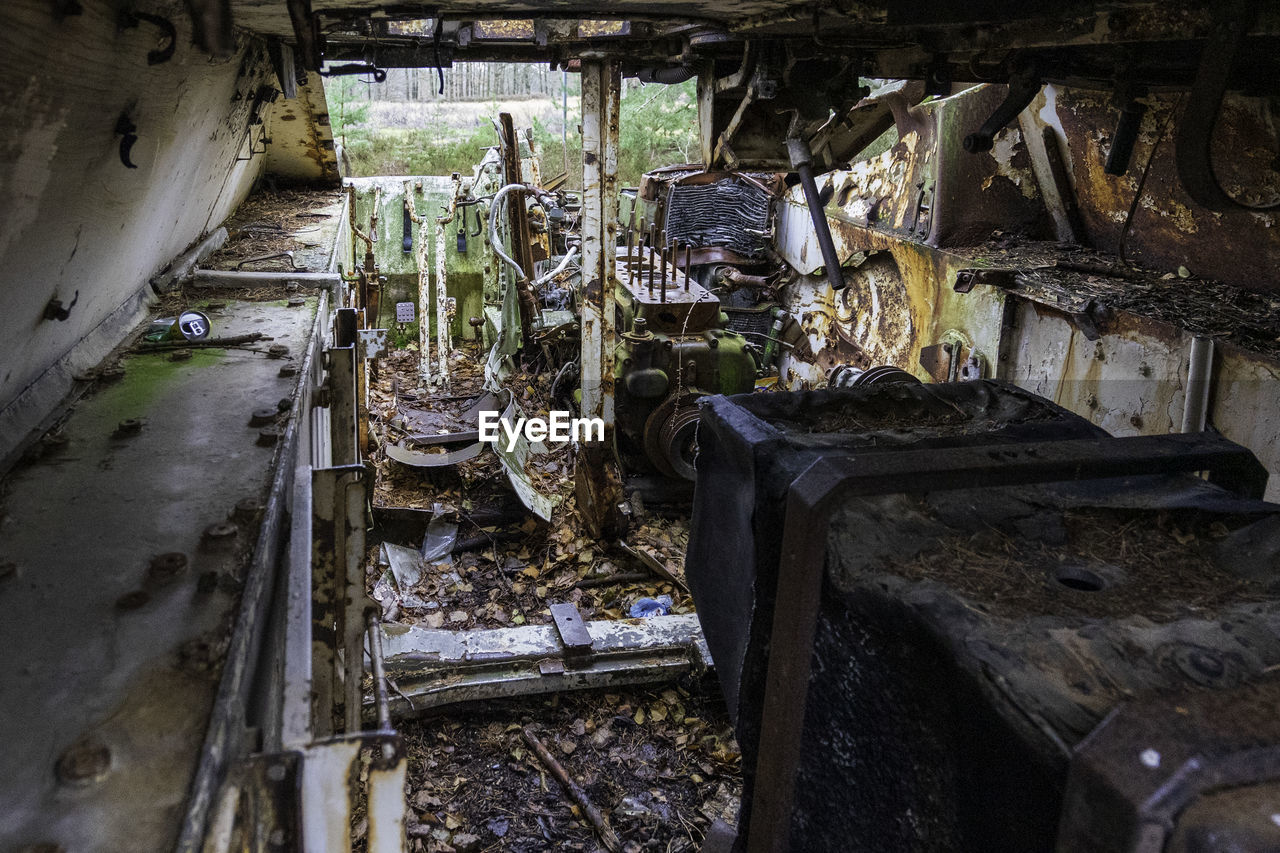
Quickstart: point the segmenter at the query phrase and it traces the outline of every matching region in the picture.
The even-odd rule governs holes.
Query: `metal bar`
[[[271,598],[285,537],[285,517],[297,511],[289,499],[295,471],[291,463],[299,454],[299,417],[291,418],[283,439],[257,540],[245,578],[241,602],[226,655],[221,678],[190,790],[176,850],[191,853],[202,848],[214,796],[225,777],[228,763],[236,757],[246,722],[245,715],[250,689],[258,673]],[[316,336],[327,315],[326,301],[322,298],[312,334]],[[305,389],[312,357],[309,350],[298,379],[299,386]]]
[[[367,789],[368,815],[369,816],[367,853],[401,853],[408,848],[406,844],[405,825],[406,807],[405,796],[407,776],[407,757],[401,753],[397,759],[387,759],[387,767],[377,762],[370,768]],[[382,750],[395,750],[384,741]]]
[[[244,272],[201,269],[196,269],[188,285],[195,287],[215,287],[260,288],[275,287],[295,281],[300,287],[321,288],[333,288],[339,286],[341,278],[337,273],[321,272],[290,272],[248,271]]]
[[[367,618],[367,632],[375,705],[378,730],[390,730],[390,720],[382,638],[381,623],[376,612],[371,610]],[[384,747],[384,757],[391,758]]]
[[[668,266],[668,257],[670,249],[667,243],[665,233],[661,236],[660,247],[660,261],[661,265],[660,286],[660,303],[666,303],[666,297]]]
[[[460,177],[456,173],[453,177],[453,189],[445,215],[437,218],[436,231],[436,253],[435,261],[436,283],[437,371],[442,383],[447,386],[449,379],[448,357],[452,348],[448,310],[445,224],[451,223],[455,217],[456,206],[460,188]]]
[[[793,481],[788,491],[764,698],[747,844],[749,853],[785,853],[789,848],[790,817],[795,794],[796,772],[803,739],[803,719],[824,569],[825,535],[814,535],[814,530],[825,530],[830,513],[843,502],[855,496],[1113,478],[1148,474],[1210,471],[1223,485],[1249,497],[1262,497],[1267,473],[1248,450],[1210,433],[1073,440],[1068,441],[957,448],[819,459]]]
[[[352,806],[350,784],[352,765],[357,763],[362,744],[359,738],[315,744],[305,748],[301,776],[301,852],[306,853],[348,853],[350,846]]]
[[[430,362],[431,339],[430,330],[430,280],[429,243],[426,230],[427,226],[424,220],[420,227],[417,258],[419,276],[418,287],[419,355],[419,376],[424,383],[431,383],[433,379]],[[441,238],[437,233],[437,241]]]
[[[354,345],[332,348],[327,351],[329,361],[329,405],[331,416],[331,433],[333,460],[336,465],[351,464],[359,460],[357,428],[356,349]]]
[[[363,699],[362,687],[365,614],[372,607],[365,588],[365,515],[366,493],[363,466],[356,471],[350,471],[340,482],[336,497],[341,503],[335,507],[335,554],[344,560],[344,584],[340,625],[344,651],[343,668],[345,732],[352,733],[360,730]]]
[[[1196,335],[1192,340],[1189,357],[1188,371],[1181,428],[1181,433],[1196,433],[1204,430],[1207,423],[1215,345],[1212,338]]]
[[[393,718],[412,715],[454,704],[478,700],[669,680],[690,672],[703,672],[712,664],[696,615],[688,614],[631,621],[597,620],[582,625],[590,639],[590,658],[573,666],[558,628],[550,625],[459,632],[414,628],[396,635],[384,634],[385,666],[397,683],[399,696],[389,702]],[[366,700],[366,713],[376,713],[374,697]]]
[[[839,290],[845,287],[839,257],[835,248],[825,210],[822,204],[814,178],[812,164],[812,155],[806,142],[798,138],[789,138],[786,143],[793,167],[797,170],[823,260],[826,274],[833,289]]]
[[[608,213],[616,196],[618,139],[618,109],[620,85],[620,67],[614,59],[583,62],[582,83],[584,188],[582,214],[582,273],[584,284],[584,300],[582,316],[582,412],[584,417],[599,417],[605,421],[606,442],[611,444],[614,425],[614,404],[612,386],[615,340],[614,297],[616,285],[616,222]]]

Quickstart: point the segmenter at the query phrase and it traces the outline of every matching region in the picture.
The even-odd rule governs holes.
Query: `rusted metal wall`
[[[337,185],[340,181],[336,150],[322,78],[314,73],[308,75],[307,82],[297,87],[297,97],[292,99],[281,98],[273,107],[267,130],[271,143],[267,149],[267,171],[287,181],[312,184]]]
[[[1117,267],[1114,257],[1063,246],[1049,238],[1053,227],[1032,157],[1045,155],[1023,134],[1040,132],[1043,117],[1091,104],[1101,125],[1086,129],[1081,113],[1070,112],[1067,149],[1078,192],[1086,234],[1118,235],[1131,200],[1120,179],[1102,177],[1101,127],[1111,126],[1105,109],[1085,94],[1049,89],[1017,122],[1000,133],[990,154],[970,155],[955,142],[986,117],[999,90],[989,86],[924,105],[899,118],[899,142],[878,156],[823,177],[818,188],[830,187],[829,222],[848,286],[835,292],[820,273],[821,257],[800,189],[794,187],[779,203],[776,249],[801,275],[783,290],[782,300],[803,333],[781,362],[780,387],[821,387],[831,366],[893,364],[931,382],[942,379],[927,349],[950,343],[980,375],[1006,378],[1047,397],[1119,436],[1182,431],[1191,341],[1196,334],[1218,338],[1211,374],[1207,423],[1254,451],[1271,472],[1280,474],[1280,451],[1276,436],[1280,366],[1267,297],[1178,276],[1180,264],[1206,271],[1219,264],[1236,279],[1253,269],[1253,287],[1275,287],[1280,279],[1266,261],[1280,244],[1261,215],[1245,214],[1244,234],[1230,234],[1229,224],[1210,214],[1177,207],[1179,190],[1152,180],[1129,239],[1152,274]],[[1151,139],[1133,158],[1142,168]],[[1280,482],[1268,494],[1280,497]]]
[[[1122,176],[1105,175],[1103,168],[1118,113],[1109,92],[1047,86],[1025,113],[1039,127],[1052,127],[1068,157],[1068,166],[1084,229],[1080,242],[1106,252],[1118,252],[1121,236],[1144,169],[1151,163],[1126,239],[1126,255],[1131,261],[1153,268],[1174,270],[1183,265],[1194,276],[1267,291],[1280,289],[1280,237],[1276,213],[1213,213],[1196,204],[1180,185],[1173,156],[1174,141],[1185,98],[1163,94],[1142,99],[1151,105],[1143,118],[1128,172]],[[1277,117],[1266,99],[1228,96],[1219,117],[1213,153],[1216,172],[1227,192],[1248,204],[1262,204],[1280,197],[1280,172],[1277,168]]]

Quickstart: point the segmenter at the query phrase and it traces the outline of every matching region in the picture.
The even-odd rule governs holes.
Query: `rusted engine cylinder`
[[[1280,507],[1256,500],[1266,476],[1248,452],[1212,435],[1116,439],[1040,398],[1000,382],[873,385],[838,391],[714,398],[703,406],[693,527],[685,569],[743,752],[745,785],[739,831],[762,849],[968,851],[1055,849],[1072,752],[1119,703],[1138,697],[1230,688],[1258,679],[1280,662],[1280,607],[1272,590],[1276,548],[1260,564],[1259,524],[1280,530]],[[1127,851],[1122,790],[1105,813],[1072,812],[1072,820],[1104,823],[1061,838],[1107,837],[1107,820],[1117,823],[1116,844],[1095,849]],[[1218,487],[1185,472],[1215,471]],[[1132,772],[1144,772],[1138,750]]]

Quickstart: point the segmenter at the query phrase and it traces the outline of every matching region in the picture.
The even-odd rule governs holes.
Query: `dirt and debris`
[[[741,794],[740,755],[722,703],[700,684],[691,682],[647,690],[572,693],[532,700],[526,698],[492,703],[466,714],[402,724],[400,728],[409,756],[409,851],[488,851],[603,850],[602,840],[582,810],[521,736],[527,726],[602,814],[621,841],[621,850],[696,851],[713,819],[735,822]]]
[[[1226,569],[1214,557],[1214,548],[1231,534],[1225,521],[1185,512],[1146,512],[1115,510],[1071,510],[1058,520],[1047,515],[1037,521],[1035,536],[1020,536],[990,527],[971,533],[944,537],[909,561],[890,570],[901,577],[945,584],[996,615],[1021,618],[1038,613],[1052,613],[1069,617],[1114,619],[1137,615],[1157,621],[1213,611],[1231,603],[1266,600],[1266,588]]]
[[[243,269],[247,271],[323,271],[324,267],[307,263],[306,255],[331,245],[320,226],[338,215],[342,193],[338,191],[263,189],[247,199],[225,223],[229,233],[228,241],[221,249],[209,256],[201,266],[208,269],[233,270],[249,259],[280,253],[293,252],[294,258],[282,257],[245,264]],[[323,262],[329,259],[325,250]]]
[[[478,520],[483,509],[512,506],[512,490],[495,454],[491,451],[446,469],[421,469],[402,465],[376,452],[373,456],[377,471],[374,506],[428,509],[438,504],[459,522],[458,543],[473,543],[449,559],[426,566],[420,583],[408,591],[429,606],[398,606],[397,621],[432,628],[470,629],[551,623],[549,602],[574,602],[585,619],[624,618],[638,599],[671,596],[673,613],[690,613],[694,607],[683,582],[683,558],[688,539],[688,518],[647,513],[628,534],[627,545],[655,560],[669,578],[617,544],[591,539],[575,512],[571,449],[567,446],[531,460],[525,471],[540,491],[562,497],[550,525],[526,514],[513,523],[493,524]],[[434,394],[416,387],[416,351],[398,350],[382,360],[370,394],[370,414],[376,443],[395,443],[412,434],[451,432],[464,428],[460,414],[483,393],[482,360],[474,344],[463,344],[447,393]],[[549,376],[523,373],[508,383],[527,412],[545,414],[550,407]],[[386,570],[380,542],[373,543],[369,555],[369,586],[374,591]],[[422,540],[393,543],[418,549]]]
[[[1121,262],[1117,257],[1068,244],[1030,241],[1002,235],[989,243],[961,253],[985,267],[1017,271],[1012,291],[1031,300],[1072,313],[1085,309],[1105,321],[1105,311],[1121,311],[1167,324],[1190,333],[1229,342],[1259,354],[1280,357],[1280,297],[1198,277],[1195,271],[1182,266],[1175,272],[1154,271]]]
[[[479,456],[447,467],[421,468],[391,460],[383,449],[394,444],[421,453],[446,453],[460,444],[440,444],[437,436],[476,429],[473,405],[484,396],[483,351],[476,342],[460,342],[450,361],[450,382],[444,390],[421,383],[414,335],[407,334],[370,374],[369,408],[376,526],[369,541],[367,583],[386,620],[430,629],[479,630],[552,623],[550,604],[571,601],[585,620],[626,618],[644,600],[670,602],[670,614],[693,612],[682,565],[690,530],[687,516],[640,510],[623,543],[592,539],[576,514],[571,445],[530,456],[523,473],[541,494],[557,498],[550,524],[522,507],[495,452],[487,446]],[[696,851],[713,820],[735,822],[741,790],[740,755],[715,684],[690,678],[647,689],[578,692],[488,702],[474,709],[398,724],[409,759],[409,850],[435,853],[488,851],[603,850]],[[518,370],[504,385],[525,416],[542,417],[565,404],[553,396],[554,371]],[[534,743],[544,745],[552,760],[539,759]],[[556,781],[557,763],[569,784]],[[432,557],[421,557],[428,538]],[[359,815],[352,825],[359,838]]]

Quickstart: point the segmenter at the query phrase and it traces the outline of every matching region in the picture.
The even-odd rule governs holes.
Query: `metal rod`
[[[823,259],[827,277],[834,290],[841,290],[844,284],[839,258],[833,240],[824,207],[815,183],[812,166],[812,155],[806,142],[798,138],[788,138],[787,144],[792,163],[799,176]]]
[[[666,243],[665,233],[662,239],[660,253],[661,265],[660,302],[666,303],[667,278],[667,265],[670,248]]]
[[[1189,357],[1188,373],[1181,430],[1182,433],[1202,432],[1206,427],[1211,385],[1211,373],[1214,356],[1214,342],[1212,338],[1196,336],[1192,339]]]
[[[660,263],[662,263],[662,301],[667,302],[667,232],[658,233],[658,255]]]
[[[690,286],[691,270],[691,251],[692,247],[691,243],[685,243],[685,263],[684,267],[685,281],[685,290],[688,291]]]
[[[648,266],[649,264],[647,283],[649,290],[653,290],[653,285],[656,269],[656,259],[654,246],[657,244],[657,230],[656,226],[651,224],[648,237]]]

